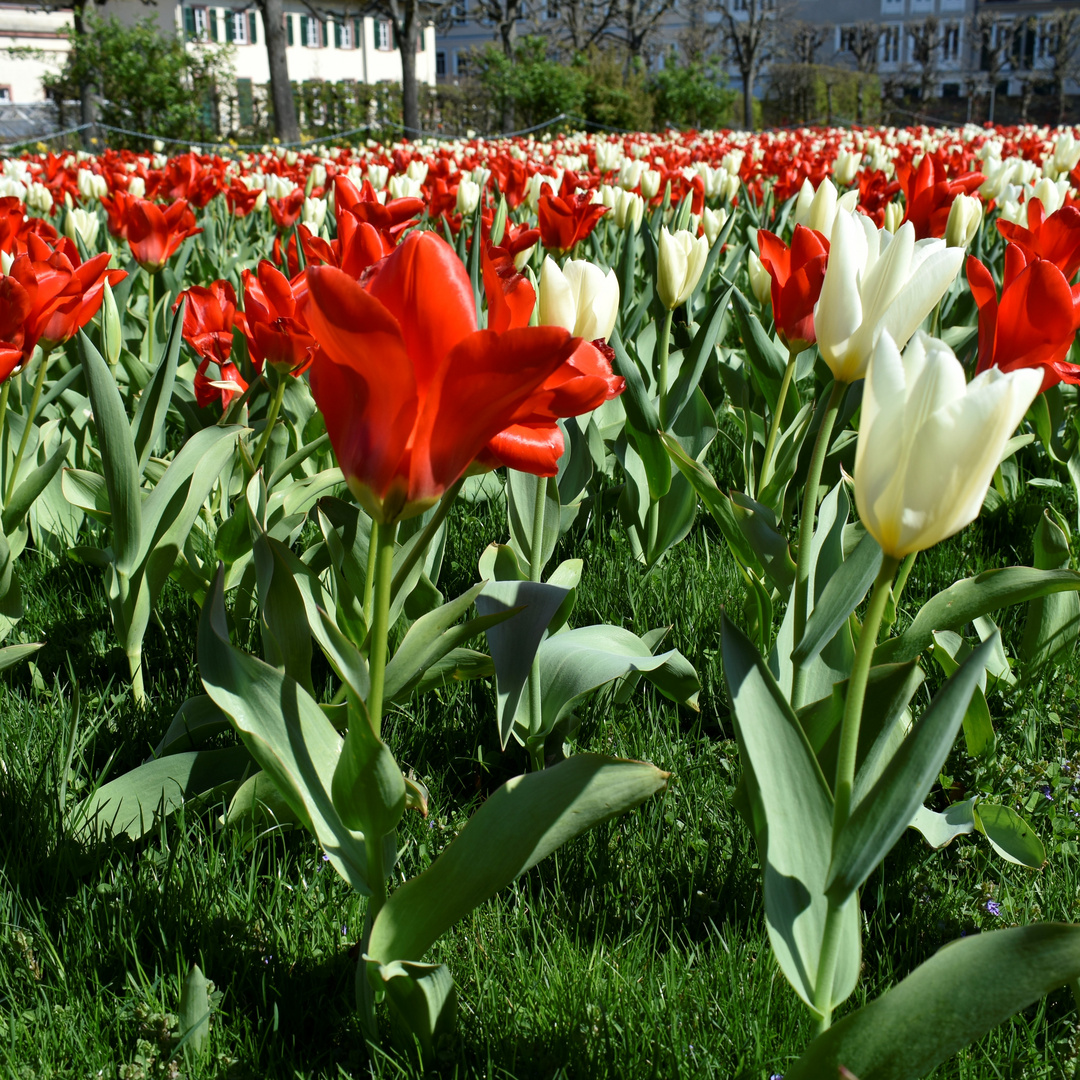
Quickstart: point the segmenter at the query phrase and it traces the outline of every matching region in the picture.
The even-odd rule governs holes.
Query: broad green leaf
[[[786,358],[764,329],[746,297],[738,289],[734,289],[732,296],[732,308],[756,384],[767,402],[770,412],[775,411],[779,394],[779,389],[786,366]]]
[[[183,749],[197,749],[205,741],[230,727],[229,719],[207,695],[201,694],[186,700],[175,715],[168,728],[155,750],[156,757]]]
[[[817,1038],[793,1066],[785,1070],[786,1080],[821,1080],[837,1076],[841,1065],[860,1080],[917,1080],[928,1075],[936,1066],[1042,996],[1080,978],[1080,927],[1050,923],[972,935],[948,944],[887,993],[841,1020]]]
[[[228,715],[258,764],[267,772],[291,809],[315,836],[337,872],[358,891],[368,896],[367,860],[363,836],[346,828],[333,804],[330,787],[340,753],[341,737],[313,699],[297,684],[276,669],[234,648],[229,638],[222,587],[222,574],[220,570],[200,620],[198,655],[201,678],[211,699]]]
[[[801,664],[818,655],[821,649],[830,641],[863,599],[876,578],[882,559],[881,549],[872,536],[865,534],[855,549],[828,580],[821,591],[806,624],[803,637],[792,653],[793,662]]]
[[[1019,655],[1025,664],[1025,675],[1029,677],[1062,655],[1074,645],[1080,632],[1080,597],[1072,591],[1034,599],[1029,602]],[[1071,558],[1069,538],[1065,521],[1052,509],[1047,509],[1040,519],[1034,538],[1034,560],[1036,568],[1043,570],[1063,570],[1069,567]]]
[[[882,643],[875,656],[882,662],[903,662],[914,658],[933,643],[934,630],[957,630],[977,617],[1012,605],[1063,592],[1080,592],[1080,573],[1070,570],[1041,570],[1031,567],[1014,566],[988,571],[960,581],[932,597],[918,612],[912,623],[902,635]]]
[[[707,363],[713,357],[715,346],[728,313],[731,293],[733,286],[729,285],[719,293],[698,329],[676,377],[669,390],[667,402],[669,427],[673,426],[692,397],[699,384]]]
[[[142,474],[156,445],[160,443],[171,401],[182,337],[183,320],[187,302],[185,297],[174,315],[163,355],[149,382],[139,397],[134,417],[130,427],[133,444],[137,457],[139,473]]]
[[[239,780],[252,760],[243,745],[224,749],[190,751],[152,759],[100,787],[74,810],[72,820],[76,836],[85,840],[124,833],[135,840],[148,832],[165,816],[169,815],[190,799],[231,781]]]
[[[1039,868],[1047,861],[1043,845],[1028,823],[1017,813],[1008,806],[980,801],[973,810],[975,828],[985,835],[996,852],[1009,862],[1035,869]]]
[[[996,737],[984,690],[986,680],[983,674],[973,693],[963,719],[963,729],[967,751],[974,757],[981,757],[991,752],[996,744]],[[957,634],[949,630],[933,633],[932,655],[947,677],[951,676],[971,653],[971,647]]]
[[[296,826],[301,823],[283,798],[268,774],[260,770],[249,777],[240,785],[230,802],[225,817],[225,825],[229,828],[246,828],[252,832]]]
[[[460,625],[456,625],[484,590],[486,581],[475,585],[459,597],[418,618],[409,629],[385,670],[384,700],[388,702],[405,700],[423,679],[427,670],[449,653],[513,614],[512,608],[468,620]]]
[[[43,464],[32,470],[17,486],[9,502],[4,506],[0,526],[5,535],[10,536],[23,522],[32,505],[60,470],[72,445],[70,441],[62,441]]]
[[[112,372],[84,332],[80,332],[78,337],[88,395],[91,402],[111,514],[111,544],[114,565],[119,573],[130,575],[145,558],[140,483],[140,471],[125,409]]]
[[[923,806],[919,807],[908,826],[920,832],[932,848],[939,849],[945,847],[958,836],[970,834],[975,831],[974,807],[980,796],[975,795],[966,800],[951,804],[945,811],[940,813]]]
[[[930,707],[903,741],[877,781],[857,805],[834,843],[826,891],[835,904],[840,904],[853,895],[900,837],[922,804],[947,757],[958,733],[972,693],[976,688],[990,647],[989,643],[979,646],[938,693]]]
[[[312,638],[304,603],[295,576],[263,533],[256,539],[253,548],[260,604],[263,651],[268,661],[302,686],[308,694],[315,696],[311,680]]]
[[[395,1019],[406,1027],[408,1036],[415,1036],[425,1052],[432,1053],[436,1037],[452,1033],[456,1020],[456,990],[448,968],[444,965],[435,965],[404,961],[397,961],[387,964],[368,963],[368,977],[377,989],[384,990],[396,1014]]]
[[[209,1035],[210,1005],[207,979],[198,965],[194,964],[184,982],[179,1003],[178,1016],[178,1029],[185,1052],[190,1051],[190,1056],[201,1057],[206,1049]]]
[[[570,590],[542,583],[489,581],[475,600],[479,616],[487,617],[512,611],[513,616],[489,627],[486,632],[489,649],[495,666],[500,740],[504,748],[514,728],[519,709],[528,705],[522,697],[539,643]]]
[[[8,646],[0,648],[0,671],[6,670],[25,659],[43,647],[44,643],[27,643]]]
[[[384,965],[403,958],[421,959],[439,936],[466,914],[566,842],[599,823],[629,810],[666,788],[669,775],[649,764],[587,754],[573,757],[550,768],[509,780],[485,801],[454,840],[424,873],[410,880],[392,893],[372,926],[368,955]]]
[[[804,731],[762,659],[740,630],[724,618],[722,625],[722,648],[724,669],[747,786],[756,817],[762,817],[766,825],[764,881],[765,914],[770,941],[783,973],[812,1012],[828,904],[825,894],[831,850],[833,798]],[[854,896],[844,905],[832,1002],[843,1002],[855,987],[860,967],[860,915]]]
[[[524,564],[531,567],[536,560],[532,551],[532,542],[535,505],[539,486],[544,485],[542,546],[539,555],[539,567],[543,567],[550,558],[558,541],[560,522],[560,507],[558,487],[555,477],[541,478],[511,468],[507,473],[508,521],[512,546]]]
[[[495,674],[494,664],[490,656],[477,650],[464,648],[458,648],[452,650],[425,670],[421,679],[415,686],[413,692],[422,694],[446,684],[451,681],[463,681],[482,678],[493,678]]]
[[[89,513],[96,519],[107,523],[111,517],[108,491],[105,479],[102,475],[85,470],[66,468],[61,473],[62,492],[69,503]]]
[[[365,836],[382,837],[395,829],[405,810],[406,792],[404,777],[388,746],[373,734],[366,708],[360,701],[350,702],[348,731],[333,775],[331,790],[335,807],[347,827],[362,832]]]
[[[794,582],[796,568],[787,540],[780,530],[775,514],[768,508],[739,492],[732,492],[731,497],[737,522],[752,549],[755,551],[769,583],[783,593],[789,592]]]

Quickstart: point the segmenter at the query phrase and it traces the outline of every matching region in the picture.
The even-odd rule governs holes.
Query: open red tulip
[[[819,298],[828,258],[829,240],[814,230],[796,224],[790,248],[776,235],[766,230],[758,230],[758,238],[762,264],[771,276],[771,299],[777,333],[790,350],[799,353],[816,342],[814,327],[814,308]]]
[[[395,251],[370,272],[363,286],[335,267],[314,267],[307,270],[308,295],[303,318],[318,344],[310,374],[312,392],[323,413],[332,444],[351,491],[376,521],[386,524],[424,512],[470,467],[488,443],[521,415],[528,415],[529,404],[547,379],[571,356],[579,342],[562,329],[545,326],[478,331],[471,285],[464,267],[448,244],[431,232],[411,233]]]

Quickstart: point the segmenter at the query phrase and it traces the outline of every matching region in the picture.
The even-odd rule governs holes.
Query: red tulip
[[[1080,211],[1074,207],[1064,207],[1047,217],[1041,201],[1037,198],[1032,198],[1027,201],[1028,228],[999,218],[997,222],[998,231],[1009,241],[1021,247],[1030,261],[1037,258],[1053,262],[1070,282],[1080,268]]]
[[[344,176],[339,175],[334,180],[335,204],[335,214],[340,234],[343,217],[349,214],[359,222],[366,222],[378,231],[392,244],[396,243],[401,233],[415,223],[418,215],[424,211],[424,201],[417,198],[401,198],[388,200],[385,204],[380,203],[370,183],[365,179],[362,190],[358,191],[354,184]]]
[[[233,397],[247,389],[247,384],[240,375],[232,361],[219,365],[220,374],[218,379],[212,380],[205,374],[213,361],[209,358],[204,358],[199,365],[193,383],[193,387],[197,405],[202,409],[211,405],[215,400],[219,400],[223,410],[227,409]]]
[[[1021,247],[1010,243],[1006,249],[1004,277],[1000,300],[991,274],[975,257],[969,256],[966,264],[968,280],[979,311],[979,339],[977,373],[994,366],[1006,371],[1024,367],[1043,367],[1043,391],[1061,381],[1080,384],[1080,368],[1065,361],[1080,323],[1080,286],[1071,288],[1061,270],[1052,262],[1036,258],[1030,260]]]
[[[178,200],[164,210],[148,200],[128,198],[124,211],[124,223],[127,239],[134,257],[142,267],[152,273],[159,271],[179,248],[185,239],[203,231],[196,227],[194,215],[185,199]]]
[[[0,278],[0,381],[9,377],[13,371],[23,363],[23,344],[25,336],[25,323],[31,308],[31,300],[25,288],[13,277],[5,276]]]
[[[299,218],[303,208],[304,196],[304,188],[297,187],[287,196],[283,198],[267,198],[267,204],[277,229],[282,232],[286,231],[294,225]]]
[[[235,291],[230,283],[220,280],[212,283],[210,287],[193,286],[178,295],[173,305],[174,312],[183,300],[187,300],[183,324],[183,337],[200,356],[222,365],[229,361],[233,339],[233,327],[237,320]]]
[[[592,195],[586,193],[564,198],[545,193],[540,196],[538,203],[538,222],[541,239],[547,249],[569,252],[592,232],[600,219],[607,211],[607,207],[591,202]]]
[[[309,366],[315,341],[299,317],[299,309],[306,296],[306,282],[297,287],[268,261],[264,260],[259,263],[257,275],[248,269],[243,272],[244,309],[245,330],[249,354],[255,369],[261,372],[266,363],[297,375]]]
[[[958,194],[970,194],[983,183],[984,177],[976,172],[949,179],[940,153],[925,153],[917,170],[912,168],[910,162],[897,162],[896,175],[904,190],[906,210],[904,221],[912,221],[917,239],[943,236],[952,204]]]
[[[25,217],[23,203],[15,196],[0,198],[0,250],[8,254],[20,254],[26,251],[27,238],[32,232],[50,243],[57,239],[56,229],[41,218]]]
[[[774,319],[778,335],[791,352],[800,352],[816,342],[814,327],[814,308],[819,298],[828,258],[829,241],[817,231],[796,224],[790,249],[779,237],[766,230],[758,230],[762,264],[772,277],[771,294]]]
[[[471,286],[465,269],[449,245],[430,232],[413,233],[360,284],[339,270],[319,266],[306,271],[310,294],[303,315],[319,346],[310,373],[311,387],[350,489],[376,521],[389,523],[424,512],[466,471],[491,439],[527,412],[538,389],[572,354],[578,342],[561,328],[537,327],[478,331]]]
[[[39,341],[45,351],[68,340],[96,314],[103,300],[105,282],[113,286],[127,276],[125,271],[107,269],[111,256],[106,252],[82,263],[75,247],[66,237],[58,241],[54,251],[39,235],[32,233],[27,236],[27,252],[14,259],[9,274],[22,288],[28,297],[29,307],[23,323],[22,361],[27,362]]]

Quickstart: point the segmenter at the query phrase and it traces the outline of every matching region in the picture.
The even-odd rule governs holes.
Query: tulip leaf
[[[50,456],[40,465],[29,473],[16,487],[11,498],[4,507],[0,521],[0,527],[5,535],[9,536],[22,525],[32,505],[50,483],[60,470],[72,445],[71,440],[65,440],[59,444]]]
[[[1041,570],[1031,567],[1013,566],[988,571],[961,581],[938,593],[923,605],[904,634],[882,643],[874,656],[881,662],[903,662],[914,658],[933,643],[934,630],[956,630],[980,616],[1012,605],[1063,592],[1080,592],[1080,573],[1070,570]]]
[[[1070,592],[1036,598],[1029,602],[1019,655],[1025,664],[1025,676],[1029,678],[1071,648],[1080,633],[1080,596]],[[1052,509],[1046,509],[1040,519],[1034,538],[1034,560],[1036,568],[1043,570],[1060,570],[1069,568],[1071,557],[1068,529],[1063,519]]]
[[[559,538],[561,510],[557,481],[555,477],[542,478],[510,468],[507,473],[508,522],[512,546],[524,564],[530,567],[537,562],[541,570],[551,557]],[[535,555],[532,551],[534,518],[536,511],[536,503],[541,485],[543,485],[543,526],[541,551]]]
[[[94,519],[107,523],[111,517],[108,491],[105,479],[102,475],[86,470],[65,468],[61,475],[62,492],[69,504],[89,513]]]
[[[200,1058],[206,1049],[209,1033],[209,1022],[211,1009],[207,979],[198,965],[194,964],[184,982],[180,998],[178,1013],[178,1029],[185,1052],[190,1049],[192,1055]]]
[[[881,566],[882,554],[879,546],[872,536],[865,534],[852,552],[829,578],[821,592],[807,621],[802,639],[791,654],[793,662],[801,664],[818,655],[820,651],[832,638],[865,597]]]
[[[1051,991],[1080,979],[1080,928],[1051,922],[969,936],[946,945],[890,991],[839,1021],[813,1041],[801,1058],[785,1072],[786,1080],[815,1080],[837,1076],[841,1065],[860,1080],[917,1080],[928,1075],[938,1064]]]
[[[637,362],[631,357],[618,334],[613,332],[609,342],[615,354],[613,370],[625,379],[626,389],[620,400],[626,412],[625,434],[627,438],[642,460],[651,498],[656,499],[667,493],[671,480],[671,466],[657,437],[660,427],[659,415],[650,395]]]
[[[388,964],[368,963],[367,968],[368,979],[377,989],[384,990],[394,1010],[394,1019],[406,1027],[409,1035],[417,1039],[425,1053],[432,1053],[436,1038],[453,1031],[457,1010],[456,989],[448,968],[444,965],[425,964],[405,961],[395,961]]]
[[[114,564],[118,573],[130,575],[145,557],[143,532],[144,524],[141,510],[140,471],[124,405],[112,372],[84,331],[78,337],[87,389],[92,408],[111,515],[111,545]]]
[[[234,793],[225,815],[225,825],[229,828],[239,828],[249,830],[254,836],[255,832],[294,826],[299,824],[298,818],[282,797],[268,773],[260,770],[247,778]]]
[[[143,473],[154,449],[160,442],[171,401],[182,337],[183,320],[188,301],[185,296],[175,313],[164,352],[149,382],[140,395],[130,427],[133,444],[137,457],[139,473]]]
[[[488,582],[480,582],[455,599],[422,616],[412,624],[385,670],[384,700],[390,702],[406,700],[424,679],[426,672],[453,650],[499,623],[514,616],[512,607],[457,624],[484,590]]]
[[[996,744],[996,737],[984,691],[986,681],[985,676],[980,676],[979,683],[974,690],[963,720],[963,729],[967,751],[974,757],[981,757],[991,752]],[[932,648],[932,655],[946,676],[951,676],[972,651],[967,642],[957,634],[950,631],[942,631],[933,633],[934,644]]]
[[[229,717],[258,764],[269,774],[280,794],[301,822],[314,834],[336,871],[360,893],[369,895],[366,849],[363,836],[346,828],[332,802],[331,784],[340,753],[341,737],[313,699],[296,682],[269,665],[234,648],[229,638],[223,595],[223,574],[219,569],[211,595],[207,597],[200,622],[198,652],[200,674],[208,694]]]
[[[1029,824],[1017,813],[1008,806],[980,801],[973,809],[974,827],[986,836],[991,845],[998,854],[1009,862],[1035,869],[1042,867],[1046,860],[1045,848]]]
[[[205,741],[230,727],[229,719],[207,695],[201,694],[184,701],[155,750],[155,756],[160,756],[180,750],[196,749]]]
[[[803,728],[762,659],[742,632],[725,618],[722,624],[722,648],[724,668],[748,794],[755,818],[765,823],[764,878],[765,914],[770,941],[784,975],[815,1015],[813,1002],[828,907],[825,891],[831,851],[833,798]],[[839,950],[832,996],[834,1004],[845,1000],[855,987],[860,967],[860,919],[857,901],[852,897],[841,909]]]
[[[572,629],[545,639],[538,649],[541,682],[542,724],[540,732],[524,733],[536,739],[544,737],[570,712],[576,702],[603,685],[636,672],[655,685],[660,692],[671,699],[696,709],[700,682],[692,665],[676,649],[654,655],[648,644],[629,630],[611,625],[595,625]]]
[[[826,891],[832,901],[839,905],[853,895],[901,836],[923,802],[951,750],[990,648],[988,643],[979,646],[943,687],[925,713],[902,742],[876,782],[865,794],[835,840]]]
[[[741,339],[750,363],[750,370],[755,383],[767,403],[770,413],[775,412],[779,396],[779,391],[786,366],[786,358],[777,345],[766,332],[745,296],[739,289],[735,288],[732,293],[732,306]]]
[[[504,784],[483,803],[456,838],[424,873],[410,880],[392,893],[373,924],[367,954],[382,965],[407,957],[422,958],[440,935],[466,914],[566,842],[603,821],[625,812],[665,789],[669,775],[650,764],[583,753],[542,771],[516,777]]]
[[[788,592],[794,583],[796,568],[787,540],[780,531],[776,516],[771,510],[740,492],[732,492],[731,497],[736,519],[749,544],[756,553],[770,585],[782,592]]]
[[[277,550],[271,547],[265,534],[259,534],[253,546],[253,555],[256,571],[260,605],[263,653],[267,660],[301,685],[308,694],[315,695],[311,680],[311,632],[303,599],[294,576],[282,562]]]
[[[669,390],[667,402],[669,421],[669,427],[673,426],[697,389],[706,365],[712,357],[729,309],[731,292],[734,286],[729,284],[717,297],[702,322],[680,367],[678,374]],[[699,281],[699,285],[704,282],[706,270]]]
[[[154,828],[161,818],[174,812],[188,800],[229,782],[239,780],[251,763],[251,757],[243,745],[221,749],[190,751],[152,759],[101,786],[74,810],[73,819],[75,834],[84,840],[122,834],[137,839]]]
[[[549,584],[529,582],[487,582],[475,601],[478,613],[483,618],[513,612],[512,616],[489,626],[486,632],[488,644],[495,667],[498,706],[497,710],[501,744],[504,748],[514,728],[520,710],[527,707],[522,697],[538,647],[551,622],[570,590]]]
[[[917,829],[932,848],[939,849],[945,847],[958,836],[970,834],[975,831],[974,807],[980,796],[975,795],[964,801],[951,804],[944,812],[933,811],[925,806],[919,807],[909,823],[908,827]]]

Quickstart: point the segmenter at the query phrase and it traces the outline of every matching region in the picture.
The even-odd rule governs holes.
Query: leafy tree
[[[84,32],[68,31],[71,47],[61,72],[43,78],[44,85],[60,101],[79,98],[82,87],[96,83],[100,99],[99,119],[106,124],[178,139],[213,138],[217,133],[217,83],[232,80],[231,46],[208,46],[191,54],[176,35],[163,36],[152,18],[129,25],[90,14],[84,16]]]
[[[716,128],[730,122],[730,116],[737,94],[727,87],[727,77],[718,58],[695,60],[682,65],[676,65],[673,54],[666,66],[651,77],[651,84],[656,118],[660,121],[683,127],[704,128]]]

